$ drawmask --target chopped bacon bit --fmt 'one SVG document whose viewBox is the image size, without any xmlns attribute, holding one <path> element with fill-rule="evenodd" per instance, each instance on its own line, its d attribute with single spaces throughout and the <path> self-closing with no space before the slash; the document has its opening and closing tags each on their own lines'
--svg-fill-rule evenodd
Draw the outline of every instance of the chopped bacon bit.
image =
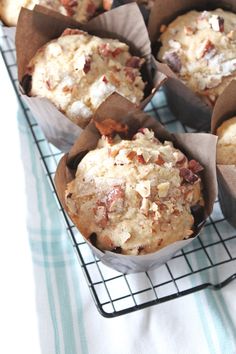
<svg viewBox="0 0 236 354">
<path fill-rule="evenodd" d="M 95 124 L 101 135 L 110 136 L 114 135 L 116 133 L 127 132 L 128 130 L 128 126 L 125 124 L 123 124 L 114 120 L 110 118 L 106 118 L 108 119 L 105 119 L 101 122 L 94 121 Z"/>
<path fill-rule="evenodd" d="M 103 75 L 102 80 L 103 82 L 107 84 L 108 82 L 108 81 L 105 75 Z"/>
<path fill-rule="evenodd" d="M 115 50 L 111 52 L 112 56 L 115 57 L 124 51 L 120 48 L 116 48 Z"/>
<path fill-rule="evenodd" d="M 91 59 L 92 58 L 88 57 L 85 59 L 85 63 L 83 69 L 84 73 L 86 74 L 90 71 L 91 67 Z"/>
<path fill-rule="evenodd" d="M 127 156 L 128 159 L 133 160 L 136 156 L 137 155 L 135 151 L 132 151 L 128 153 Z"/>
<path fill-rule="evenodd" d="M 88 14 L 93 15 L 96 11 L 96 7 L 94 3 L 90 2 L 87 6 L 87 10 L 86 8 Z"/>
<path fill-rule="evenodd" d="M 141 155 L 137 155 L 137 159 L 139 163 L 144 164 L 146 163 L 144 157 Z"/>
<path fill-rule="evenodd" d="M 200 178 L 189 169 L 185 168 L 181 168 L 180 171 L 180 177 L 182 177 L 185 181 L 191 183 L 189 184 L 193 184 Z"/>
<path fill-rule="evenodd" d="M 122 210 L 123 207 L 125 194 L 124 191 L 121 186 L 117 185 L 119 186 L 114 186 L 114 187 L 108 194 L 106 198 L 106 203 L 107 211 L 109 212 Z"/>
<path fill-rule="evenodd" d="M 161 166 L 162 165 L 166 162 L 165 161 L 161 156 L 162 155 L 158 155 L 158 156 L 155 162 L 156 164 Z"/>
<path fill-rule="evenodd" d="M 190 160 L 188 164 L 188 168 L 195 174 L 200 172 L 204 170 L 204 169 L 200 164 L 200 163 L 195 160 Z"/>
<path fill-rule="evenodd" d="M 107 225 L 108 220 L 107 211 L 105 203 L 101 202 L 102 201 L 97 201 L 96 205 L 93 209 L 93 210 L 97 224 L 103 228 Z"/>
<path fill-rule="evenodd" d="M 175 52 L 166 53 L 166 54 L 164 58 L 167 63 L 174 72 L 180 72 L 181 68 L 182 68 L 182 64 L 180 59 L 177 53 Z"/>
<path fill-rule="evenodd" d="M 209 40 L 207 40 L 207 41 L 200 56 L 200 58 L 202 58 L 207 54 L 211 53 L 211 52 L 215 51 L 215 47 L 213 43 Z"/>
<path fill-rule="evenodd" d="M 127 58 L 126 65 L 127 67 L 138 68 L 139 68 L 142 60 L 141 59 L 141 58 L 134 56 L 130 57 L 128 60 Z"/>
<path fill-rule="evenodd" d="M 80 30 L 76 29 L 66 28 L 68 29 L 65 29 L 61 35 L 62 36 L 71 35 L 84 34 L 84 32 Z"/>
<path fill-rule="evenodd" d="M 134 72 L 133 68 L 129 67 L 125 67 L 124 69 L 126 77 L 132 82 L 134 82 L 135 79 L 137 75 L 138 74 Z"/>
</svg>

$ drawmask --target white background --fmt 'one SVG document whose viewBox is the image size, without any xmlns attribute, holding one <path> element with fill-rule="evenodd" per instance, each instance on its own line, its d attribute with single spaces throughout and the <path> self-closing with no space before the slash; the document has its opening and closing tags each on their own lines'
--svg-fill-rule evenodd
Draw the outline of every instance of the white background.
<svg viewBox="0 0 236 354">
<path fill-rule="evenodd" d="M 1 162 L 0 184 L 1 188 L 0 201 L 1 208 L 0 212 L 1 228 L 0 263 L 0 322 L 1 328 L 0 353 L 5 354 L 36 354 L 40 353 L 37 319 L 35 300 L 33 271 L 26 227 L 26 204 L 24 180 L 24 173 L 20 157 L 20 146 L 16 115 L 18 106 L 14 91 L 10 82 L 1 57 L 0 55 L 0 91 L 1 117 L 0 140 Z"/>
</svg>

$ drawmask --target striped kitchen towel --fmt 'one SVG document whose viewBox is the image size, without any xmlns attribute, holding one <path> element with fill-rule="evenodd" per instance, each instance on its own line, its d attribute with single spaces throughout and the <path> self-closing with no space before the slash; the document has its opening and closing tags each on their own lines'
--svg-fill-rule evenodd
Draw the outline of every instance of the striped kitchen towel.
<svg viewBox="0 0 236 354">
<path fill-rule="evenodd" d="M 110 319 L 105 318 L 100 315 L 95 306 L 87 284 L 71 243 L 68 237 L 64 223 L 41 163 L 22 111 L 20 108 L 18 118 L 22 149 L 21 153 L 25 171 L 26 189 L 28 201 L 28 218 L 27 223 L 34 270 L 36 291 L 36 299 L 39 321 L 39 329 L 41 341 L 41 349 L 43 354 L 166 354 L 172 353 L 189 354 L 220 354 L 224 353 L 231 354 L 236 353 L 236 281 L 219 291 L 207 290 L 199 292 L 122 316 Z M 131 275 L 133 286 L 137 288 L 142 285 L 142 275 Z M 177 130 L 180 126 L 176 123 L 171 122 L 167 128 Z M 216 282 L 222 275 L 214 270 L 212 276 Z M 119 284 L 110 291 L 118 294 L 121 290 Z M 203 261 L 200 254 L 193 259 L 196 264 Z M 235 272 L 235 266 L 229 264 L 228 270 L 229 274 Z M 234 232 L 227 224 L 222 232 Z M 164 97 L 160 97 L 158 104 L 163 104 Z M 191 286 L 194 286 L 197 279 L 193 278 Z M 219 207 L 214 214 L 220 213 Z M 91 269 L 91 276 L 96 276 Z M 199 275 L 205 282 L 204 275 Z M 148 106 L 149 111 L 154 107 Z M 224 279 L 228 275 L 223 273 Z"/>
</svg>

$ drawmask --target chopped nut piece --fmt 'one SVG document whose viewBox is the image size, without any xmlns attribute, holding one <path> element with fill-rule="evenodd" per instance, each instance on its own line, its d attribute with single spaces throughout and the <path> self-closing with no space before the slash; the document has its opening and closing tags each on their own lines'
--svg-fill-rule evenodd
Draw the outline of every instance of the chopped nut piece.
<svg viewBox="0 0 236 354">
<path fill-rule="evenodd" d="M 178 41 L 174 40 L 170 39 L 172 40 L 169 40 L 169 43 L 170 47 L 178 51 L 181 47 L 181 45 Z"/>
<path fill-rule="evenodd" d="M 147 198 L 150 194 L 151 187 L 150 182 L 149 180 L 145 181 L 141 181 L 140 183 L 136 184 L 136 188 L 135 189 L 143 198 Z"/>
<path fill-rule="evenodd" d="M 86 56 L 84 65 L 83 70 L 86 75 L 90 70 L 91 68 L 91 58 L 89 57 L 87 57 Z"/>
<path fill-rule="evenodd" d="M 137 155 L 135 151 L 132 151 L 128 153 L 127 156 L 128 159 L 133 160 L 136 156 Z"/>
<path fill-rule="evenodd" d="M 164 33 L 167 28 L 167 26 L 163 24 L 160 26 L 160 33 Z"/>
<path fill-rule="evenodd" d="M 213 30 L 219 32 L 224 32 L 224 18 L 216 15 L 214 15 L 210 17 L 209 22 Z"/>
<path fill-rule="evenodd" d="M 106 204 L 107 210 L 108 212 L 112 212 L 116 211 L 117 212 L 122 211 L 124 205 L 124 201 L 125 195 L 123 188 L 120 186 L 114 186 L 114 187 L 108 194 L 106 198 Z"/>
<path fill-rule="evenodd" d="M 166 162 L 165 161 L 161 156 L 160 154 L 159 154 L 155 162 L 157 164 L 161 166 L 162 165 Z"/>
<path fill-rule="evenodd" d="M 205 40 L 207 41 L 203 42 L 198 51 L 196 57 L 198 59 L 200 59 L 204 57 L 208 60 L 216 54 L 216 50 L 214 44 L 209 40 Z"/>
<path fill-rule="evenodd" d="M 196 34 L 197 29 L 189 26 L 184 26 L 184 31 L 186 35 L 190 36 L 194 34 L 195 32 Z"/>
<path fill-rule="evenodd" d="M 119 150 L 110 149 L 109 152 L 109 156 L 111 157 L 115 157 L 119 154 Z"/>
<path fill-rule="evenodd" d="M 179 72 L 180 72 L 182 65 L 181 61 L 177 53 L 175 52 L 170 52 L 165 54 L 163 59 L 164 59 L 173 71 L 178 73 Z"/>
<path fill-rule="evenodd" d="M 157 187 L 158 189 L 158 193 L 159 197 L 166 197 L 168 194 L 169 189 L 170 185 L 170 183 L 168 182 L 162 182 L 164 183 L 160 183 Z"/>
<path fill-rule="evenodd" d="M 100 201 L 97 201 L 96 206 L 93 210 L 95 216 L 95 220 L 97 224 L 103 228 L 106 226 L 108 221 L 107 212 L 105 204 Z"/>
<path fill-rule="evenodd" d="M 148 199 L 147 198 L 143 198 L 142 201 L 140 209 L 146 216 L 148 213 L 150 203 Z"/>
<path fill-rule="evenodd" d="M 231 30 L 227 35 L 227 37 L 231 40 L 236 40 L 236 31 L 235 30 Z"/>
<path fill-rule="evenodd" d="M 137 155 L 138 162 L 142 164 L 145 164 L 145 161 L 142 155 Z"/>
</svg>

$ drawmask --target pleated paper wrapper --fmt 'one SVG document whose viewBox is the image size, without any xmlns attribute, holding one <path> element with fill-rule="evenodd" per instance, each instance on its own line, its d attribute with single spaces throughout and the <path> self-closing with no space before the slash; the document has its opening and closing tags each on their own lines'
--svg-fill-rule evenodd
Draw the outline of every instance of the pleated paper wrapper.
<svg viewBox="0 0 236 354">
<path fill-rule="evenodd" d="M 183 123 L 191 127 L 201 131 L 210 131 L 211 118 L 213 107 L 211 103 L 206 101 L 186 86 L 170 68 L 167 64 L 158 63 L 158 67 L 159 71 L 167 75 L 169 79 L 166 82 L 164 86 L 169 107 L 175 116 Z M 219 8 L 236 13 L 236 0 L 163 0 L 156 0 L 150 14 L 148 25 L 148 30 L 152 46 L 154 56 L 156 57 L 160 47 L 160 43 L 157 42 L 160 35 L 160 29 L 161 25 L 167 25 L 178 17 L 192 10 L 202 11 L 205 10 L 211 10 Z"/>
<path fill-rule="evenodd" d="M 213 206 L 217 193 L 216 171 L 215 164 L 216 142 L 217 138 L 213 135 L 204 133 L 195 134 L 191 133 L 183 134 L 171 134 L 154 118 L 138 109 L 131 103 L 119 95 L 114 93 L 99 107 L 94 118 L 95 121 L 101 122 L 108 118 L 128 126 L 128 138 L 132 138 L 139 128 L 146 127 L 153 130 L 157 138 L 162 141 L 167 140 L 172 141 L 176 147 L 180 148 L 189 158 L 193 158 L 200 162 L 204 169 L 202 176 L 203 184 L 203 192 L 205 203 L 204 210 L 195 215 L 195 221 L 193 237 L 189 239 L 176 242 L 154 253 L 143 255 L 134 256 L 118 254 L 108 251 L 101 251 L 85 239 L 95 255 L 105 264 L 123 273 L 132 273 L 145 271 L 156 268 L 166 262 L 179 250 L 190 243 L 199 233 L 202 228 L 205 221 L 212 211 Z M 67 184 L 74 179 L 77 166 L 86 153 L 96 147 L 98 141 L 101 136 L 92 120 L 80 136 L 68 154 L 64 155 L 59 164 L 56 172 L 55 181 L 58 196 L 62 205 L 76 225 L 76 219 L 70 213 L 65 202 L 65 192 Z"/>
<path fill-rule="evenodd" d="M 23 97 L 43 131 L 48 141 L 52 143 L 62 151 L 68 151 L 73 144 L 76 138 L 82 133 L 84 126 L 81 119 L 81 128 L 72 122 L 62 113 L 46 98 L 30 97 L 26 95 L 30 81 L 30 76 L 25 76 L 27 69 L 27 65 L 38 49 L 51 40 L 59 37 L 66 28 L 77 28 L 86 31 L 91 34 L 104 38 L 112 38 L 117 39 L 129 45 L 131 54 L 145 58 L 145 62 L 141 71 L 143 79 L 147 84 L 144 93 L 144 98 L 139 107 L 144 107 L 150 100 L 162 81 L 165 79 L 165 75 L 157 72 L 156 62 L 152 56 L 150 43 L 146 27 L 141 14 L 136 4 L 132 3 L 112 10 L 102 14 L 93 19 L 86 24 L 80 24 L 72 19 L 37 5 L 33 11 L 25 9 L 21 10 L 18 21 L 16 35 L 16 47 L 18 71 L 18 75 L 21 86 L 21 90 Z"/>
<path fill-rule="evenodd" d="M 227 165 L 217 164 L 217 174 L 219 194 L 219 200 L 221 207 L 223 213 L 226 219 L 236 228 L 236 165 Z M 236 80 L 234 80 L 225 90 L 224 92 L 218 100 L 213 111 L 211 129 L 213 134 L 215 134 L 218 127 L 225 121 L 235 116 L 236 116 Z"/>
</svg>

